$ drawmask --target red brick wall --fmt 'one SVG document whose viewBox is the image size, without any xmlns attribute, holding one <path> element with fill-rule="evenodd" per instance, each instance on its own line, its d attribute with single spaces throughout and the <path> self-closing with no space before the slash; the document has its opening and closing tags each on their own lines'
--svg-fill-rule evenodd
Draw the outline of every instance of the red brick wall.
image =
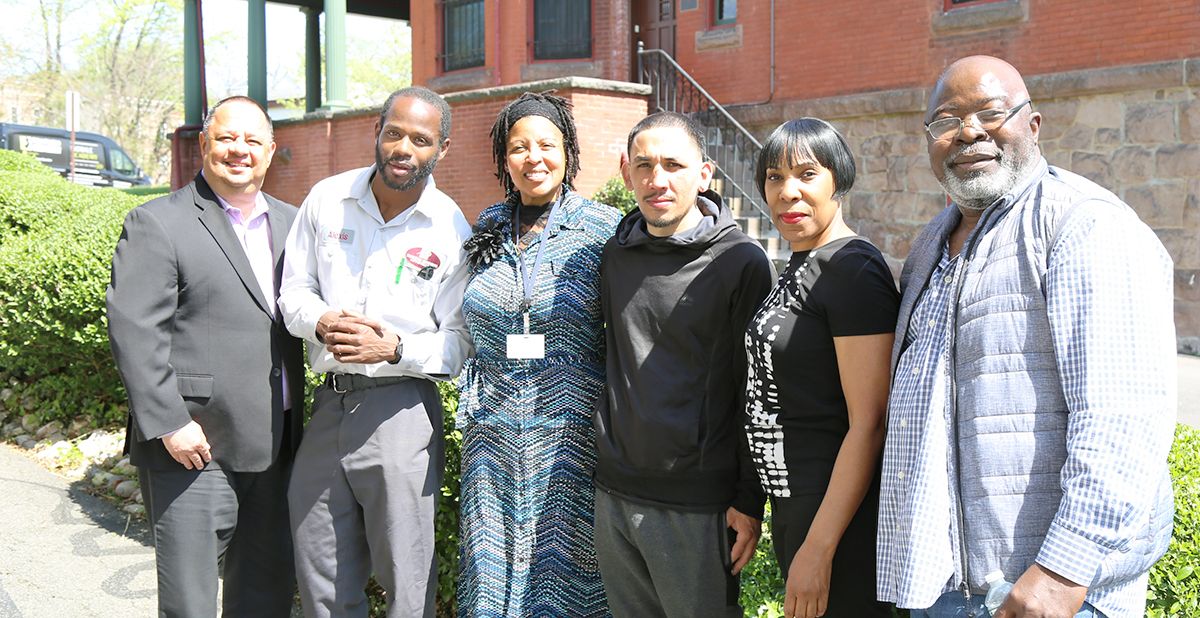
<svg viewBox="0 0 1200 618">
<path fill-rule="evenodd" d="M 1012 25 L 939 34 L 933 31 L 932 16 L 943 7 L 943 0 L 887 0 L 870 3 L 828 2 L 817 0 L 776 0 L 776 103 L 856 93 L 928 86 L 950 61 L 971 54 L 997 55 L 1011 62 L 1026 76 L 1190 58 L 1200 49 L 1200 0 L 1188 0 L 1172 3 L 1146 3 L 1135 0 L 1113 0 L 1100 5 L 1084 0 L 1028 0 L 1028 20 Z M 721 103 L 755 102 L 767 98 L 770 88 L 770 0 L 740 0 L 737 23 L 744 29 L 741 47 L 696 52 L 694 33 L 708 29 L 712 0 L 700 0 L 698 10 L 678 13 L 677 61 Z"/>
<path fill-rule="evenodd" d="M 504 195 L 495 174 L 495 165 L 492 160 L 490 130 L 500 109 L 514 99 L 516 95 L 452 103 L 453 119 L 450 150 L 434 172 L 438 187 L 456 200 L 469 221 L 473 221 L 484 208 L 503 199 Z M 647 106 L 645 97 L 585 90 L 562 90 L 558 94 L 572 100 L 581 150 L 581 170 L 575 181 L 576 191 L 587 198 L 609 178 L 619 174 L 620 154 L 624 148 L 629 130 L 646 114 Z"/>
<path fill-rule="evenodd" d="M 491 80 L 485 84 L 474 84 L 474 88 L 522 83 L 521 69 L 532 62 L 532 50 L 528 42 L 533 39 L 531 12 L 532 3 L 528 0 L 502 0 L 499 31 L 496 27 L 497 0 L 485 0 L 485 63 L 483 67 L 455 72 L 468 73 L 482 69 L 493 71 Z M 592 0 L 593 56 L 591 60 L 601 67 L 602 73 L 591 77 L 623 81 L 629 79 L 631 26 L 629 15 L 629 0 Z M 413 0 L 411 4 L 410 23 L 413 33 L 413 84 L 429 85 L 429 80 L 442 75 L 438 56 L 441 52 L 440 16 L 441 8 L 432 0 Z M 434 88 L 440 91 L 462 90 L 468 87 Z M 553 60 L 536 63 L 553 65 Z M 499 38 L 499 55 L 497 59 L 497 34 Z M 588 58 L 568 62 L 589 62 Z M 499 80 L 494 79 L 498 68 Z"/>
</svg>

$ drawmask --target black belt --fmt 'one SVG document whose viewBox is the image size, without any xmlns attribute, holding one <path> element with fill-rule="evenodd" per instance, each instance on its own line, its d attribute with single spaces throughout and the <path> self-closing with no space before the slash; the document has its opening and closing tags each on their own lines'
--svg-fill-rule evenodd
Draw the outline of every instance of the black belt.
<svg viewBox="0 0 1200 618">
<path fill-rule="evenodd" d="M 338 393 L 359 390 L 395 384 L 411 378 L 404 376 L 395 376 L 374 378 L 358 374 L 336 373 L 326 373 L 325 384 Z"/>
</svg>

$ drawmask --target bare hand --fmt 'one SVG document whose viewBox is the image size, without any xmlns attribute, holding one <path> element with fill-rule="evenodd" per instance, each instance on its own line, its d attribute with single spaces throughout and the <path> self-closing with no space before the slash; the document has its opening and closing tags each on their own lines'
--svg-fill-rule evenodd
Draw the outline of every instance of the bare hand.
<svg viewBox="0 0 1200 618">
<path fill-rule="evenodd" d="M 832 554 L 816 548 L 810 543 L 806 541 L 797 552 L 792 561 L 787 575 L 784 608 L 785 618 L 815 618 L 823 615 L 827 608 L 831 575 Z"/>
<path fill-rule="evenodd" d="M 394 360 L 399 338 L 396 334 L 384 331 L 380 323 L 358 312 L 346 309 L 339 315 L 329 311 L 318 322 L 318 333 L 336 360 L 343 363 L 371 364 Z"/>
<path fill-rule="evenodd" d="M 171 456 L 188 469 L 203 469 L 206 463 L 211 461 L 210 445 L 201 426 L 194 421 L 189 421 L 189 423 L 177 431 L 162 438 L 163 443 Z"/>
<path fill-rule="evenodd" d="M 993 618 L 1071 618 L 1079 611 L 1085 601 L 1087 591 L 1086 587 L 1075 583 L 1035 563 L 1018 579 L 1007 597 L 993 615 Z"/>
<path fill-rule="evenodd" d="M 730 555 L 733 563 L 732 573 L 737 574 L 753 558 L 761 532 L 761 521 L 743 514 L 730 506 L 726 513 L 728 527 L 734 530 L 736 539 Z"/>
</svg>

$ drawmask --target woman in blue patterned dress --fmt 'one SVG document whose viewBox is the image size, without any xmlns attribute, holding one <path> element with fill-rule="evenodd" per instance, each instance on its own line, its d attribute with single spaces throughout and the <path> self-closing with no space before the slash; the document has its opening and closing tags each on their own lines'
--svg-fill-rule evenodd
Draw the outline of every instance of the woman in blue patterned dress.
<svg viewBox="0 0 1200 618">
<path fill-rule="evenodd" d="M 465 293 L 463 309 L 477 353 L 464 372 L 459 424 L 463 432 L 458 617 L 524 616 L 607 617 L 609 613 L 594 554 L 592 473 L 595 457 L 591 411 L 605 381 L 604 333 L 599 300 L 601 251 L 620 217 L 618 210 L 589 201 L 571 191 L 580 156 L 569 102 L 554 95 L 526 93 L 502 110 L 492 130 L 497 175 L 509 198 L 482 211 L 466 245 L 473 273 Z"/>
</svg>

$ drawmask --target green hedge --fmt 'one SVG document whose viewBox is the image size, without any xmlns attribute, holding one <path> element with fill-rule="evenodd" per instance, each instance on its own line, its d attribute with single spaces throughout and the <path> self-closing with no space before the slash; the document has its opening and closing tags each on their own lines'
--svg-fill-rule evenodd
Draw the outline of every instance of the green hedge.
<svg viewBox="0 0 1200 618">
<path fill-rule="evenodd" d="M 0 379 L 17 381 L 17 397 L 37 401 L 42 423 L 51 420 L 69 421 L 86 414 L 101 424 L 124 424 L 125 396 L 109 354 L 104 318 L 103 295 L 113 251 L 125 212 L 143 200 L 117 191 L 81 187 L 70 184 L 30 158 L 0 150 Z M 1194 571 L 1200 563 L 1200 433 L 1179 425 L 1170 460 L 1176 495 L 1175 531 L 1169 551 L 1152 571 L 1147 616 L 1154 618 L 1200 617 L 1200 577 Z M 436 513 L 436 546 L 439 559 L 438 616 L 453 616 L 458 545 L 459 456 L 462 437 L 454 423 L 458 396 L 451 384 L 441 384 L 445 407 L 447 471 Z M 778 616 L 784 585 L 773 558 L 768 527 L 754 561 L 744 570 L 741 601 L 749 616 Z M 594 198 L 613 205 L 629 198 L 615 180 Z M 374 594 L 372 615 L 383 616 L 381 598 Z"/>
<path fill-rule="evenodd" d="M 38 399 L 43 423 L 52 419 L 67 422 L 85 413 L 104 423 L 123 423 L 124 392 L 109 353 L 103 301 L 113 251 L 125 213 L 141 200 L 115 191 L 78 186 L 52 174 L 23 170 L 0 172 L 0 373 L 18 379 L 20 396 Z"/>
</svg>

